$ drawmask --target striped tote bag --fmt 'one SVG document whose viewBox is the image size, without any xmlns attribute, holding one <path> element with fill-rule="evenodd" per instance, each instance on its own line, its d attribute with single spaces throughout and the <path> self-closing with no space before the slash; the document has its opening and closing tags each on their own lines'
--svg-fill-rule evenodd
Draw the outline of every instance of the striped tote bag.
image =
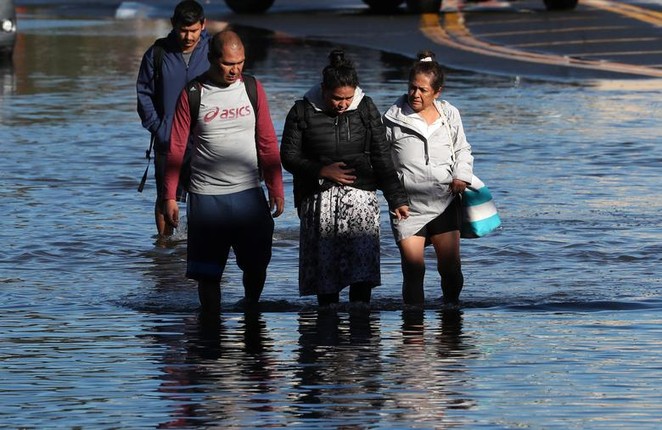
<svg viewBox="0 0 662 430">
<path fill-rule="evenodd" d="M 478 238 L 495 231 L 502 224 L 489 188 L 478 178 L 474 174 L 471 185 L 461 194 L 463 215 L 461 233 L 461 237 L 466 238 Z"/>
</svg>

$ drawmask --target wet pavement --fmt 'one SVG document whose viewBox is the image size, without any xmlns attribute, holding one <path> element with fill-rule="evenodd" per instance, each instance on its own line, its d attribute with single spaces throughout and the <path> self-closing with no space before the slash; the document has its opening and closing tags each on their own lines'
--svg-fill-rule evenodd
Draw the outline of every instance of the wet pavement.
<svg viewBox="0 0 662 430">
<path fill-rule="evenodd" d="M 420 49 L 432 49 L 447 68 L 512 77 L 524 77 L 549 80 L 570 81 L 617 79 L 662 79 L 662 0 L 619 1 L 603 0 L 581 0 L 574 11 L 546 11 L 542 0 L 500 1 L 465 3 L 460 0 L 444 0 L 440 14 L 407 14 L 404 7 L 398 14 L 373 14 L 361 0 L 337 0 L 330 2 L 314 0 L 277 0 L 267 13 L 256 15 L 239 15 L 232 12 L 222 0 L 203 2 L 212 28 L 221 28 L 227 24 L 253 27 L 273 31 L 277 37 L 296 37 L 327 42 L 338 45 L 363 47 L 412 58 Z M 168 19 L 177 1 L 146 0 L 141 2 L 106 0 L 91 3 L 79 0 L 48 1 L 48 6 L 62 16 L 119 18 L 124 19 Z M 38 0 L 15 0 L 18 7 L 39 5 L 45 2 Z"/>
<path fill-rule="evenodd" d="M 255 16 L 229 14 L 219 17 L 232 23 L 265 28 L 295 36 L 322 40 L 344 45 L 356 45 L 411 57 L 420 49 L 431 48 L 448 68 L 510 76 L 521 76 L 559 80 L 657 78 L 662 78 L 662 31 L 662 1 L 638 5 L 600 0 L 582 0 L 576 10 L 548 12 L 540 0 L 529 0 L 510 3 L 499 2 L 453 6 L 449 1 L 440 14 L 413 15 L 404 13 L 392 15 L 373 15 L 365 8 L 346 8 L 311 10 L 291 8 Z"/>
</svg>

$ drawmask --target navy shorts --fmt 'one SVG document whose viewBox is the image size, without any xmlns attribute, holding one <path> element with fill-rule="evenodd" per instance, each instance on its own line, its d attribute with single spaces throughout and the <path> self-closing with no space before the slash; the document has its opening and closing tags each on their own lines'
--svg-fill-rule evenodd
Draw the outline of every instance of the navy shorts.
<svg viewBox="0 0 662 430">
<path fill-rule="evenodd" d="M 220 281 L 226 265 L 230 249 L 233 249 L 237 264 L 242 271 L 266 271 L 271 258 L 274 223 L 264 191 L 260 187 L 225 195 L 206 195 L 191 193 L 189 197 L 187 216 L 188 220 L 187 259 L 187 277 L 196 280 Z"/>
<path fill-rule="evenodd" d="M 460 230 L 462 221 L 461 202 L 461 198 L 455 197 L 443 213 L 431 221 L 417 233 L 414 235 L 428 238 L 434 235 L 456 230 Z"/>
</svg>

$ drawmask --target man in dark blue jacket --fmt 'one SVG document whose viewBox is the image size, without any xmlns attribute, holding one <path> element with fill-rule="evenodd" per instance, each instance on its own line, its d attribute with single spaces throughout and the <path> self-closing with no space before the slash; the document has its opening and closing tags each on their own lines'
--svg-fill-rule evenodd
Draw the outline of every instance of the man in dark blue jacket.
<svg viewBox="0 0 662 430">
<path fill-rule="evenodd" d="M 171 130 L 176 104 L 182 90 L 189 81 L 203 73 L 209 68 L 208 55 L 208 41 L 210 37 L 205 28 L 205 19 L 203 7 L 194 0 L 184 0 L 177 5 L 171 19 L 172 29 L 168 36 L 158 40 L 147 50 L 143 56 L 137 80 L 137 108 L 143 127 L 150 131 L 155 154 L 154 159 L 157 194 L 155 206 L 155 219 L 159 240 L 172 234 L 172 228 L 165 221 L 163 213 L 163 181 L 165 166 L 165 158 L 169 147 Z"/>
</svg>

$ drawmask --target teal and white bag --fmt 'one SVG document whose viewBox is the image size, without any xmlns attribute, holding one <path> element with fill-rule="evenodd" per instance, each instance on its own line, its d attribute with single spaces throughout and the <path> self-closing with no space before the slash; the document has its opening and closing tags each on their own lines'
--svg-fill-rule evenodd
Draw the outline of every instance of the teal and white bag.
<svg viewBox="0 0 662 430">
<path fill-rule="evenodd" d="M 471 183 L 461 195 L 463 216 L 462 214 L 461 238 L 480 238 L 496 230 L 501 225 L 501 221 L 491 193 L 488 188 L 477 176 L 473 175 Z M 442 108 L 441 113 L 444 117 L 443 120 L 452 143 L 451 150 L 453 161 L 455 163 L 454 139 L 450 128 L 450 124 L 445 113 Z"/>
<path fill-rule="evenodd" d="M 501 220 L 489 189 L 479 178 L 474 175 L 470 184 L 461 195 L 463 215 L 461 231 L 461 237 L 466 238 L 478 238 L 486 235 L 496 230 L 501 224 Z"/>
</svg>

